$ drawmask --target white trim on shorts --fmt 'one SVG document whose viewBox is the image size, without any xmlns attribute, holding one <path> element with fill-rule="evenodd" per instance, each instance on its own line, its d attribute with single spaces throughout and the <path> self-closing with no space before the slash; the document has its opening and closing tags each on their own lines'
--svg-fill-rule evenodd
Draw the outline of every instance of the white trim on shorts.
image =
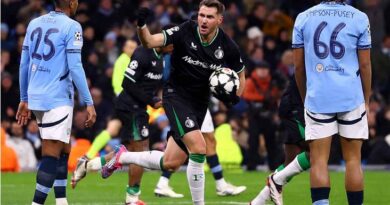
<svg viewBox="0 0 390 205">
<path fill-rule="evenodd" d="M 65 143 L 69 143 L 71 131 L 73 114 L 73 106 L 61 106 L 48 111 L 33 111 L 36 118 L 41 136 L 42 139 L 51 140 L 56 140 L 61 141 Z"/>
<path fill-rule="evenodd" d="M 364 103 L 351 111 L 337 113 L 327 114 L 323 114 L 313 113 L 305 109 L 305 120 L 306 124 L 305 131 L 305 140 L 314 140 L 328 137 L 332 136 L 337 133 L 341 136 L 345 138 L 352 139 L 368 139 L 368 128 L 367 115 Z"/>
<path fill-rule="evenodd" d="M 202 133 L 210 133 L 214 132 L 214 125 L 212 119 L 211 114 L 209 110 L 208 108 L 204 119 L 202 123 L 201 130 Z"/>
</svg>

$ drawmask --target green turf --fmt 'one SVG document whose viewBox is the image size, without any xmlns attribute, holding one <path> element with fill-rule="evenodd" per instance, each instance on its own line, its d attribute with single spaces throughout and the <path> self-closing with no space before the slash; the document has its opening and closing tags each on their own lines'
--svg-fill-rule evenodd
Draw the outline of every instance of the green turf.
<svg viewBox="0 0 390 205">
<path fill-rule="evenodd" d="M 101 205 L 123 204 L 127 179 L 127 173 L 120 172 L 105 180 L 101 179 L 99 175 L 95 173 L 89 174 L 78 186 L 75 190 L 71 190 L 69 186 L 67 192 L 70 204 L 77 205 L 84 205 L 88 204 Z M 233 173 L 225 172 L 225 178 L 234 184 L 239 185 L 245 185 L 249 188 L 242 195 L 233 197 L 218 197 L 215 192 L 215 188 L 214 181 L 211 174 L 207 172 L 206 179 L 206 204 L 247 204 L 256 195 L 265 182 L 265 178 L 268 173 L 262 172 L 255 172 Z M 10 205 L 31 204 L 31 201 L 35 187 L 35 173 L 9 174 L 2 173 L 1 190 L 1 204 Z M 190 194 L 188 189 L 186 177 L 184 172 L 179 173 L 172 175 L 171 185 L 176 191 L 184 194 L 186 198 L 180 199 L 158 198 L 153 195 L 153 190 L 160 174 L 156 172 L 149 172 L 144 175 L 141 187 L 142 191 L 142 199 L 150 205 L 162 204 L 167 205 L 173 204 L 178 205 L 187 204 L 191 204 Z M 369 205 L 390 204 L 390 201 L 388 185 L 390 184 L 390 172 L 367 172 L 365 174 L 365 205 Z M 284 201 L 286 205 L 305 204 L 310 204 L 309 177 L 308 172 L 294 178 L 284 191 Z M 331 203 L 337 205 L 346 204 L 346 196 L 343 186 L 344 182 L 342 173 L 331 172 L 332 187 L 330 199 Z M 51 192 L 46 204 L 54 204 L 53 194 Z"/>
</svg>

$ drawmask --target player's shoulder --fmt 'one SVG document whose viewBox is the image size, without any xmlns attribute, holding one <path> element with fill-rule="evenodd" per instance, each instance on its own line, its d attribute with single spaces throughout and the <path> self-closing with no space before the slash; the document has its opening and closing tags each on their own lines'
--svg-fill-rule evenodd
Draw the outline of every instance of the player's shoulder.
<svg viewBox="0 0 390 205">
<path fill-rule="evenodd" d="M 361 11 L 358 9 L 350 5 L 346 5 L 346 8 L 350 11 L 354 13 L 355 16 L 356 14 L 356 19 L 362 20 L 363 19 L 368 19 L 368 18 L 367 14 L 362 11 Z"/>
<path fill-rule="evenodd" d="M 185 31 L 191 31 L 196 29 L 198 25 L 197 22 L 196 22 L 192 20 L 188 20 L 184 22 L 180 25 L 180 29 L 184 30 Z"/>
<path fill-rule="evenodd" d="M 300 21 L 298 20 L 302 21 L 306 19 L 310 16 L 309 14 L 315 10 L 321 9 L 322 8 L 322 4 L 318 4 L 316 5 L 315 5 L 299 13 L 296 18 L 296 21 Z"/>
<path fill-rule="evenodd" d="M 66 22 L 69 26 L 70 27 L 72 28 L 73 27 L 76 29 L 82 29 L 82 27 L 80 23 L 75 20 L 70 18 L 66 16 L 66 18 L 64 18 L 64 22 Z"/>
<path fill-rule="evenodd" d="M 223 44 L 230 49 L 237 49 L 239 48 L 235 41 L 226 34 L 223 29 L 219 28 L 219 34 Z"/>
<path fill-rule="evenodd" d="M 134 55 L 138 56 L 143 55 L 147 55 L 148 51 L 149 53 L 151 49 L 143 47 L 144 46 L 138 46 L 135 50 L 133 54 Z"/>
</svg>

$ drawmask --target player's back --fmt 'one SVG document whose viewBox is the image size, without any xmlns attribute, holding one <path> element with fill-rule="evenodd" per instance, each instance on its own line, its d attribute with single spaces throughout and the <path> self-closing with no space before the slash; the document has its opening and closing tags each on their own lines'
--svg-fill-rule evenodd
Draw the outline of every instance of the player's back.
<svg viewBox="0 0 390 205">
<path fill-rule="evenodd" d="M 294 27 L 293 46 L 297 48 L 304 47 L 305 63 L 307 78 L 307 92 L 305 105 L 310 111 L 320 113 L 331 113 L 349 111 L 355 108 L 364 102 L 361 80 L 359 74 L 359 67 L 357 49 L 363 49 L 370 48 L 371 42 L 369 31 L 369 23 L 366 14 L 346 4 L 335 2 L 324 2 L 305 11 L 298 16 Z"/>
<path fill-rule="evenodd" d="M 81 52 L 82 40 L 81 32 L 75 33 L 71 27 L 79 27 L 82 31 L 80 25 L 63 13 L 54 11 L 32 20 L 27 28 L 27 32 L 23 47 L 24 49 L 28 49 L 29 58 L 28 77 L 28 96 L 29 108 L 33 110 L 49 110 L 56 107 L 64 105 L 73 105 L 73 87 L 67 60 L 66 52 Z"/>
</svg>

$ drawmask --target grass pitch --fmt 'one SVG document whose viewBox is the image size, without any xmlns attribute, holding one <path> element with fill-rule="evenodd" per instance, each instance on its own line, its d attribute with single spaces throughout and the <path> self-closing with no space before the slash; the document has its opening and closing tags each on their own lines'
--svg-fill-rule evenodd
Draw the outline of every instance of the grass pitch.
<svg viewBox="0 0 390 205">
<path fill-rule="evenodd" d="M 69 204 L 76 205 L 111 205 L 124 204 L 125 193 L 125 189 L 127 182 L 127 173 L 123 172 L 119 172 L 104 181 L 97 173 L 88 174 L 86 178 L 78 184 L 77 188 L 73 191 L 68 184 L 67 192 Z M 216 195 L 215 188 L 215 183 L 210 172 L 206 173 L 206 189 L 205 194 L 206 204 L 224 205 L 225 204 L 244 205 L 254 198 L 265 183 L 265 179 L 268 173 L 264 172 L 244 172 L 240 173 L 225 171 L 224 174 L 226 180 L 236 185 L 243 185 L 247 186 L 247 190 L 239 196 L 227 197 L 220 197 Z M 6 205 L 18 205 L 31 204 L 31 202 L 35 188 L 35 177 L 36 173 L 21 173 L 17 174 L 1 173 L 1 204 Z M 186 196 L 182 199 L 160 198 L 154 196 L 153 191 L 160 175 L 158 172 L 148 172 L 144 174 L 141 186 L 142 193 L 141 198 L 148 205 L 187 205 L 191 204 L 191 198 L 186 177 L 185 172 L 180 172 L 172 175 L 170 184 L 176 192 L 182 193 Z M 382 171 L 365 171 L 365 205 L 380 205 L 390 204 L 390 192 L 388 186 L 390 183 L 390 172 Z M 303 173 L 292 180 L 284 189 L 284 203 L 287 205 L 292 205 L 311 204 L 309 181 L 309 173 Z M 344 173 L 340 172 L 331 172 L 331 193 L 330 200 L 331 204 L 338 205 L 347 204 L 346 195 L 344 189 Z M 52 190 L 45 204 L 55 204 Z"/>
</svg>

